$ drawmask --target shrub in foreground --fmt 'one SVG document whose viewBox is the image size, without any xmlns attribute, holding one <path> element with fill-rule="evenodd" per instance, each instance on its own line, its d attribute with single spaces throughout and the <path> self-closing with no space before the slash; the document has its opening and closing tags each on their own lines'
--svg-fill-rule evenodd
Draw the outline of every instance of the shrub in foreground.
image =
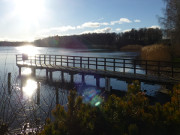
<svg viewBox="0 0 180 135">
<path fill-rule="evenodd" d="M 135 81 L 134 83 L 128 86 L 128 91 L 126 96 L 122 98 L 112 95 L 102 104 L 98 106 L 94 107 L 89 104 L 84 104 L 82 98 L 83 97 L 77 97 L 75 92 L 71 90 L 68 100 L 68 107 L 66 112 L 63 106 L 59 105 L 52 111 L 52 113 L 55 119 L 54 121 L 49 120 L 48 119 L 43 131 L 39 135 L 98 135 L 150 135 L 168 135 L 172 134 L 175 135 L 179 135 L 180 131 L 179 126 L 180 128 L 180 85 L 175 86 L 172 93 L 171 98 L 171 102 L 167 102 L 166 104 L 162 105 L 158 103 L 155 105 L 150 105 L 147 97 L 140 90 L 138 81 Z"/>
</svg>

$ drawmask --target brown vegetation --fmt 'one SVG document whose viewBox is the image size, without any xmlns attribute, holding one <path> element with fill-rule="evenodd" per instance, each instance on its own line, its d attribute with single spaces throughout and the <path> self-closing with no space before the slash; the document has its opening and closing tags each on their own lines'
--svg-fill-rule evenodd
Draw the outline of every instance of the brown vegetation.
<svg viewBox="0 0 180 135">
<path fill-rule="evenodd" d="M 142 45 L 127 45 L 122 47 L 121 46 L 120 51 L 132 51 L 136 52 L 137 51 L 141 51 Z"/>
<path fill-rule="evenodd" d="M 171 59 L 171 52 L 170 54 L 171 50 L 171 47 L 160 44 L 153 44 L 155 45 L 146 46 L 141 48 L 141 59 L 146 60 L 155 60 L 166 61 L 170 61 Z"/>
</svg>

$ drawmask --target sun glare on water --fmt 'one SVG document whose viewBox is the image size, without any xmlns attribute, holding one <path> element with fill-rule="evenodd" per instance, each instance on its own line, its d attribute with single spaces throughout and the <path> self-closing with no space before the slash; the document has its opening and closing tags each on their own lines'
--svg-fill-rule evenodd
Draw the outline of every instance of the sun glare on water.
<svg viewBox="0 0 180 135">
<path fill-rule="evenodd" d="M 27 97 L 31 97 L 35 92 L 37 88 L 37 82 L 34 81 L 34 80 L 28 79 L 30 80 L 27 80 L 26 84 L 23 88 L 23 94 L 24 92 Z"/>
<path fill-rule="evenodd" d="M 31 68 L 26 68 L 22 71 L 22 75 L 30 75 L 32 72 Z"/>
<path fill-rule="evenodd" d="M 24 46 L 16 47 L 16 49 L 17 49 L 19 53 L 23 54 L 27 54 L 29 56 L 36 56 L 34 55 L 39 53 L 38 52 L 37 47 L 30 45 L 26 45 Z"/>
</svg>

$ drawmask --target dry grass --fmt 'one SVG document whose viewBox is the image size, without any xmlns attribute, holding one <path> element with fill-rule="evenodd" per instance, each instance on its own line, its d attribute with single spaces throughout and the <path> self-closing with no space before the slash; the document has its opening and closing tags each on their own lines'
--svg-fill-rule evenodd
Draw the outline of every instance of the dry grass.
<svg viewBox="0 0 180 135">
<path fill-rule="evenodd" d="M 151 60 L 166 61 L 170 61 L 171 59 L 170 48 L 171 47 L 160 44 L 153 44 L 155 45 L 146 46 L 141 48 L 141 59 L 147 60 Z"/>
<path fill-rule="evenodd" d="M 141 51 L 142 46 L 140 45 L 127 45 L 122 47 L 119 49 L 122 51 Z"/>
</svg>

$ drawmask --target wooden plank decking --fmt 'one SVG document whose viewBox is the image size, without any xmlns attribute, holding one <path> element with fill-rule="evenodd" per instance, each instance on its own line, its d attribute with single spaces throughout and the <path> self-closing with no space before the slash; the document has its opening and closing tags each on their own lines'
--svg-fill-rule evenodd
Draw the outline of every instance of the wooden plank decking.
<svg viewBox="0 0 180 135">
<path fill-rule="evenodd" d="M 128 81 L 129 80 L 138 80 L 144 82 L 162 84 L 175 84 L 179 82 L 180 81 L 179 79 L 174 77 L 175 74 L 180 74 L 180 72 L 176 70 L 179 63 L 174 63 L 155 61 L 142 61 L 138 60 L 122 59 L 109 58 L 95 57 L 87 57 L 73 56 L 51 55 L 44 55 L 40 54 L 42 55 L 35 55 L 37 56 L 26 58 L 24 61 L 22 55 L 17 55 L 16 58 L 16 63 L 19 68 L 23 67 L 27 67 L 35 69 L 45 69 L 49 72 L 58 71 L 66 72 L 72 74 L 74 74 L 97 75 L 101 77 L 116 78 L 122 80 Z M 168 73 L 171 75 L 163 75 L 163 73 Z M 141 70 L 141 72 L 137 73 L 138 70 Z M 153 75 L 151 74 L 155 72 L 157 72 Z M 131 72 L 127 71 L 131 70 Z M 176 67 L 173 66 L 175 65 Z"/>
</svg>

